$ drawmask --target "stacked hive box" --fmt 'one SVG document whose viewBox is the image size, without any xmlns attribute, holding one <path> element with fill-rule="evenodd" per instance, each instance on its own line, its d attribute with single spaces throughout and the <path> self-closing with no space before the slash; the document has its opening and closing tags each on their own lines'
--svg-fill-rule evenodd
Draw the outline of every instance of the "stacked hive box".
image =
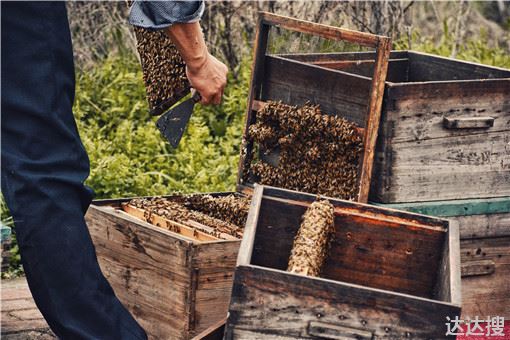
<svg viewBox="0 0 510 340">
<path fill-rule="evenodd" d="M 508 278 L 510 271 L 510 76 L 509 70 L 408 51 L 391 52 L 376 152 L 370 200 L 383 205 L 457 220 L 460 225 L 462 266 L 463 270 L 463 315 L 499 315 L 510 319 L 510 289 Z M 350 73 L 353 80 L 367 76 L 373 68 L 374 55 L 369 53 L 324 54 L 293 55 L 281 56 L 297 61 Z"/>
</svg>

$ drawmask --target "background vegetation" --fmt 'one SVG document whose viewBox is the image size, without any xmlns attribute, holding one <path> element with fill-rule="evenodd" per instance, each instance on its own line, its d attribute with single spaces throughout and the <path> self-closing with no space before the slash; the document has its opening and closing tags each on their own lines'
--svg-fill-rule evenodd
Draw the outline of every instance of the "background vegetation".
<svg viewBox="0 0 510 340">
<path fill-rule="evenodd" d="M 202 22 L 211 50 L 230 65 L 231 71 L 222 106 L 212 108 L 198 106 L 178 149 L 174 150 L 161 138 L 155 126 L 155 119 L 149 116 L 141 73 L 132 32 L 125 23 L 126 9 L 123 3 L 72 2 L 68 4 L 77 68 L 76 97 L 74 111 L 82 139 L 90 156 L 91 172 L 87 184 L 95 190 L 97 198 L 121 197 L 166 194 L 172 192 L 198 192 L 235 190 L 238 157 L 250 78 L 251 49 L 257 10 L 266 10 L 320 22 L 392 36 L 395 49 L 413 49 L 503 67 L 510 68 L 509 4 L 497 2 L 477 3 L 460 2 L 444 3 L 398 1 L 366 2 L 238 2 L 211 2 Z M 14 242 L 11 271 L 2 276 L 11 276 L 20 272 L 19 255 Z M 13 226 L 3 199 L 0 203 L 2 224 Z"/>
</svg>

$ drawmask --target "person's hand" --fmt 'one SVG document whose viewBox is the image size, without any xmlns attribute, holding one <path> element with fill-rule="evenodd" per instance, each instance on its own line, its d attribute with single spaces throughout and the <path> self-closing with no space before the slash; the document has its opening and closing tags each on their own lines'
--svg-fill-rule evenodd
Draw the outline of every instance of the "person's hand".
<svg viewBox="0 0 510 340">
<path fill-rule="evenodd" d="M 220 104 L 225 86 L 226 86 L 228 69 L 225 65 L 208 52 L 200 26 L 197 21 L 192 23 L 179 23 L 171 25 L 166 31 L 168 35 L 173 41 L 187 66 L 186 71 L 188 79 L 191 85 L 201 96 L 201 103 L 206 105 L 211 104 Z"/>
<path fill-rule="evenodd" d="M 228 69 L 226 65 L 210 54 L 208 52 L 205 61 L 196 66 L 187 65 L 186 70 L 187 76 L 191 86 L 200 94 L 201 98 L 200 103 L 206 105 L 212 104 L 216 105 L 220 105 L 223 95 L 224 89 L 227 83 L 227 79 Z"/>
</svg>

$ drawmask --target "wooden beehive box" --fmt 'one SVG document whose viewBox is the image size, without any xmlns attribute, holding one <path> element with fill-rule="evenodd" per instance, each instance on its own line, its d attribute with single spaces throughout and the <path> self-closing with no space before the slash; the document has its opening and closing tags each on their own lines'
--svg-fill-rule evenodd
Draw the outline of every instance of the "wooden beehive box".
<svg viewBox="0 0 510 340">
<path fill-rule="evenodd" d="M 390 56 L 374 165 L 374 171 L 369 200 L 383 203 L 414 202 L 457 199 L 502 197 L 510 195 L 510 152 L 508 146 L 510 142 L 510 70 L 410 51 L 393 51 Z M 344 71 L 352 74 L 351 78 L 360 81 L 373 71 L 374 53 L 341 53 L 329 54 L 287 55 L 283 57 L 321 67 Z M 359 92 L 354 86 L 352 92 Z"/>
<path fill-rule="evenodd" d="M 347 201 L 330 199 L 335 208 L 335 235 L 321 278 L 298 275 L 286 271 L 290 251 L 303 214 L 316 196 L 292 191 L 257 185 L 255 189 L 235 272 L 234 283 L 226 328 L 226 339 L 352 339 L 392 338 L 434 339 L 445 338 L 445 318 L 460 315 L 460 268 L 458 227 L 455 222 Z"/>
<path fill-rule="evenodd" d="M 250 185 L 249 169 L 256 152 L 253 141 L 249 139 L 249 127 L 256 122 L 257 111 L 268 101 L 280 101 L 285 104 L 301 106 L 308 102 L 320 106 L 322 112 L 344 118 L 358 125 L 363 139 L 363 150 L 358 168 L 356 201 L 367 202 L 370 185 L 375 146 L 379 123 L 384 85 L 391 45 L 389 38 L 290 18 L 263 12 L 259 17 L 254 52 L 254 59 L 243 145 L 239 169 L 238 184 L 242 186 Z M 274 27 L 292 32 L 304 33 L 330 40 L 338 41 L 375 49 L 375 60 L 371 78 L 363 77 L 355 77 L 351 74 L 300 62 L 268 53 L 269 48 L 268 43 L 270 32 Z M 261 151 L 258 156 L 269 164 L 277 164 L 280 156 L 275 153 L 267 154 Z"/>
<path fill-rule="evenodd" d="M 460 234 L 461 273 L 462 279 L 462 307 L 464 316 L 502 316 L 506 320 L 510 319 L 510 197 L 487 199 L 475 199 L 396 204 L 382 205 L 391 208 L 398 209 L 455 220 L 459 224 Z"/>
<path fill-rule="evenodd" d="M 86 217 L 101 267 L 117 295 L 144 328 L 152 339 L 185 339 L 201 334 L 226 316 L 232 284 L 232 277 L 240 241 L 228 241 L 204 239 L 194 239 L 158 227 L 122 212 L 121 205 L 127 199 L 95 201 L 91 206 Z M 320 105 L 329 113 L 345 112 L 347 118 L 362 126 L 365 144 L 363 160 L 360 167 L 361 175 L 358 199 L 366 202 L 368 193 L 375 140 L 377 133 L 382 94 L 390 45 L 388 38 L 350 31 L 291 19 L 266 13 L 261 13 L 255 51 L 255 56 L 248 108 L 247 129 L 263 100 L 280 99 L 289 104 L 302 104 L 309 99 Z M 296 31 L 321 35 L 336 40 L 346 40 L 377 48 L 378 62 L 372 82 L 362 85 L 366 93 L 356 99 L 352 110 L 339 110 L 350 103 L 344 93 L 351 85 L 345 83 L 347 74 L 302 64 L 306 69 L 301 69 L 297 63 L 266 55 L 265 45 L 269 28 L 274 25 Z M 237 193 L 251 195 L 254 182 L 243 180 L 246 151 L 251 152 L 251 145 L 244 145 L 241 152 Z M 282 92 L 274 85 L 281 83 L 293 87 L 303 97 L 293 98 L 281 97 Z M 296 74 L 304 83 L 299 84 L 289 75 Z M 351 86 L 359 86 L 355 81 Z"/>
<path fill-rule="evenodd" d="M 212 240 L 205 235 L 192 236 L 183 230 L 181 234 L 159 227 L 128 214 L 122 210 L 121 204 L 129 199 L 94 201 L 86 215 L 86 219 L 102 271 L 112 286 L 117 296 L 146 331 L 151 339 L 188 339 L 224 318 L 228 309 L 234 268 L 241 240 Z"/>
</svg>

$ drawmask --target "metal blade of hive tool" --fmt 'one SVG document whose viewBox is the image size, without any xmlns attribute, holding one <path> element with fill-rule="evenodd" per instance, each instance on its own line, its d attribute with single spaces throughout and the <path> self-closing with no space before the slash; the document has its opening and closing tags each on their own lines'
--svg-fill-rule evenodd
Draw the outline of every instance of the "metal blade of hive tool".
<svg viewBox="0 0 510 340">
<path fill-rule="evenodd" d="M 200 96 L 196 92 L 192 97 L 179 104 L 165 113 L 157 120 L 156 125 L 165 139 L 167 139 L 173 148 L 177 148 L 192 114 L 195 103 L 200 100 Z"/>
</svg>

